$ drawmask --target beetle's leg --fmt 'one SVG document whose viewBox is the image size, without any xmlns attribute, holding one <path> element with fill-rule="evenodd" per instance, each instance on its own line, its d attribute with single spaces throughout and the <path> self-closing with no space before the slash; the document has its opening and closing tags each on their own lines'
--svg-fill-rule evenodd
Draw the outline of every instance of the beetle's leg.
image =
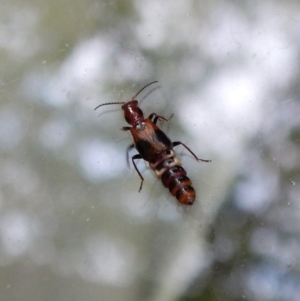
<svg viewBox="0 0 300 301">
<path fill-rule="evenodd" d="M 132 144 L 128 146 L 126 152 L 126 157 L 127 165 L 129 168 L 129 152 L 134 146 L 134 144 Z"/>
<path fill-rule="evenodd" d="M 142 156 L 139 154 L 137 154 L 132 157 L 132 162 L 135 168 L 135 169 L 139 175 L 141 179 L 141 183 L 140 185 L 139 192 L 141 191 L 143 184 L 144 179 L 138 169 L 134 161 L 134 160 L 138 159 L 142 159 Z"/>
<path fill-rule="evenodd" d="M 158 120 L 163 121 L 161 120 L 168 121 L 173 117 L 174 113 L 168 118 L 158 115 L 155 113 L 151 113 L 148 118 L 155 124 L 156 124 Z M 153 116 L 155 118 L 152 120 Z"/>
<path fill-rule="evenodd" d="M 126 131 L 130 130 L 132 128 L 130 127 L 122 127 L 121 130 Z"/>
<path fill-rule="evenodd" d="M 197 161 L 207 162 L 211 162 L 211 160 L 206 160 L 198 158 L 192 150 L 183 143 L 179 141 L 174 142 L 172 143 L 173 145 L 173 147 L 180 145 L 184 146 L 194 157 Z"/>
</svg>

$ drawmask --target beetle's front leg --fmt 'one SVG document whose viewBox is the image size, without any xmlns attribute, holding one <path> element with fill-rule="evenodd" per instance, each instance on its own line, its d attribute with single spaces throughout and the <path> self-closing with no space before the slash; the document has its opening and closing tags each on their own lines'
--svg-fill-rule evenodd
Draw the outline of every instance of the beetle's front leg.
<svg viewBox="0 0 300 301">
<path fill-rule="evenodd" d="M 126 131 L 130 130 L 132 128 L 130 127 L 122 127 L 121 130 Z"/>
</svg>

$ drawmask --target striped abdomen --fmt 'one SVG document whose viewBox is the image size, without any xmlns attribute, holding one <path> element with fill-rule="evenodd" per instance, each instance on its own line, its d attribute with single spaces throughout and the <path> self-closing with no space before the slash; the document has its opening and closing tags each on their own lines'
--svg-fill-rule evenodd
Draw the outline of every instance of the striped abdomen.
<svg viewBox="0 0 300 301">
<path fill-rule="evenodd" d="M 186 176 L 186 172 L 181 166 L 181 162 L 177 159 L 174 150 L 167 150 L 159 155 L 155 163 L 150 163 L 150 167 L 154 170 L 158 178 L 162 180 L 163 185 L 169 189 L 172 195 L 176 196 L 177 200 L 181 203 L 187 205 L 192 205 L 195 199 L 196 194 L 194 189 L 193 189 L 191 180 Z"/>
</svg>

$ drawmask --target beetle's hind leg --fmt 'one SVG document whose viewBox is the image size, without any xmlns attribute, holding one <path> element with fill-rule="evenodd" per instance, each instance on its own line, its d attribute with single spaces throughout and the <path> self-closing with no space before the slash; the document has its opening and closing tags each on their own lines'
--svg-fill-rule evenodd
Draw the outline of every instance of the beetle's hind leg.
<svg viewBox="0 0 300 301">
<path fill-rule="evenodd" d="M 158 115 L 155 113 L 151 113 L 148 118 L 155 124 L 156 124 L 158 120 L 163 121 L 161 120 L 166 121 L 168 122 L 173 116 L 174 114 L 173 112 L 169 118 L 168 118 Z M 153 116 L 154 118 L 152 121 Z"/>
<path fill-rule="evenodd" d="M 128 146 L 126 152 L 126 156 L 127 166 L 129 167 L 130 166 L 129 161 L 129 153 L 132 148 L 134 148 L 134 144 L 132 144 Z"/>
<path fill-rule="evenodd" d="M 211 160 L 206 160 L 198 158 L 192 150 L 187 146 L 183 143 L 179 141 L 175 141 L 177 142 L 173 142 L 173 147 L 175 147 L 179 145 L 181 145 L 187 149 L 193 156 L 197 161 L 207 162 L 211 162 Z"/>
<path fill-rule="evenodd" d="M 141 190 L 143 185 L 144 179 L 137 167 L 134 161 L 134 160 L 138 159 L 142 159 L 142 156 L 139 154 L 137 154 L 132 157 L 132 162 L 134 166 L 134 167 L 141 179 L 141 185 L 140 183 L 139 193 Z"/>
</svg>

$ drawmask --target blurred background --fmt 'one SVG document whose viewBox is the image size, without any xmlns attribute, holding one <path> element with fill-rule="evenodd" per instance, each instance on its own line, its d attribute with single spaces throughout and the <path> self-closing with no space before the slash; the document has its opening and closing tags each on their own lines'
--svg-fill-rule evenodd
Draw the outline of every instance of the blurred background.
<svg viewBox="0 0 300 301">
<path fill-rule="evenodd" d="M 0 279 L 0 301 L 64 300 L 165 301 L 174 300 L 197 301 L 223 300 L 299 300 L 300 290 L 300 84 L 300 1 L 199 1 L 117 0 L 113 1 L 79 0 L 50 1 L 40 0 L 0 0 Z M 168 117 L 174 113 L 171 120 L 160 125 L 172 140 L 185 142 L 200 158 L 211 159 L 212 163 L 197 162 L 181 145 L 175 148 L 197 192 L 197 201 L 188 208 L 180 205 L 143 161 L 139 159 L 138 166 L 145 179 L 143 190 L 138 194 L 140 180 L 134 169 L 126 165 L 126 148 L 132 141 L 130 133 L 119 131 L 126 124 L 120 106 L 109 106 L 93 111 L 99 103 L 129 100 L 143 85 L 158 79 L 160 88 L 149 94 L 140 105 L 146 116 L 153 112 Z"/>
</svg>

